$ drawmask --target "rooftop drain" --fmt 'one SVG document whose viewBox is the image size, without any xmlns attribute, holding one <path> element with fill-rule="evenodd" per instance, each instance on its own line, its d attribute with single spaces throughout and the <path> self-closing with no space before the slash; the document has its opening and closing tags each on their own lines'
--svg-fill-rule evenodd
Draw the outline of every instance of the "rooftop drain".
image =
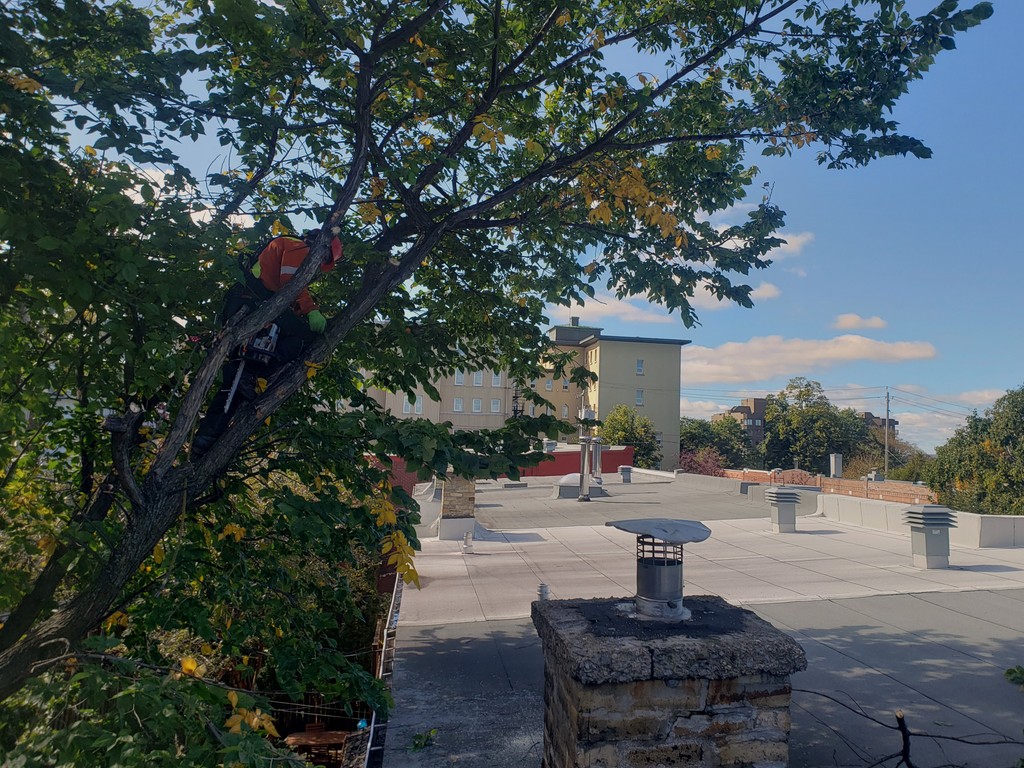
<svg viewBox="0 0 1024 768">
<path fill-rule="evenodd" d="M 677 620 L 690 618 L 690 611 L 683 606 L 683 544 L 703 541 L 710 536 L 710 528 L 697 521 L 656 518 L 615 521 L 608 521 L 606 525 L 637 535 L 637 590 L 635 600 L 636 611 L 640 617 Z"/>
</svg>

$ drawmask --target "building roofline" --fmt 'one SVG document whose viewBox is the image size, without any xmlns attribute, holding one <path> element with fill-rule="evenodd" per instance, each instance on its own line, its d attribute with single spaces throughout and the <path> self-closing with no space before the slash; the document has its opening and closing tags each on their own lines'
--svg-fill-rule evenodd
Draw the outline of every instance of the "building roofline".
<svg viewBox="0 0 1024 768">
<path fill-rule="evenodd" d="M 602 334 L 588 337 L 579 342 L 580 347 L 596 343 L 602 341 L 610 341 L 661 344 L 683 346 L 692 343 L 691 340 L 642 337 L 612 336 Z"/>
</svg>

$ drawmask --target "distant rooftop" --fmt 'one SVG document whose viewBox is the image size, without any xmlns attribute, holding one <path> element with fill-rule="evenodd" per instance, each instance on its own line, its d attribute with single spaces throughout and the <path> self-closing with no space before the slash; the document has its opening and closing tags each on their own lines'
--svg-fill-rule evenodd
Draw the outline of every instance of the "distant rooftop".
<svg viewBox="0 0 1024 768">
<path fill-rule="evenodd" d="M 548 332 L 549 337 L 558 344 L 570 346 L 588 346 L 601 341 L 609 341 L 662 344 L 682 346 L 691 343 L 691 340 L 643 337 L 617 336 L 604 335 L 600 327 L 585 326 L 579 325 L 579 317 L 570 317 L 570 325 L 554 325 Z"/>
</svg>

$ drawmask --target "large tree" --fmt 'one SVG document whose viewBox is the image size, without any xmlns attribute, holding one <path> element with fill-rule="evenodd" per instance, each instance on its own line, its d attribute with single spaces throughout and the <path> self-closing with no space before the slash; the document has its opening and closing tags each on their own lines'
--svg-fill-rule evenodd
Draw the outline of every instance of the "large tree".
<svg viewBox="0 0 1024 768">
<path fill-rule="evenodd" d="M 0 275 L 0 421 L 4 522 L 0 700 L 73 656 L 81 663 L 83 639 L 121 614 L 239 648 L 217 602 L 247 573 L 226 567 L 212 549 L 236 540 L 264 563 L 267 543 L 286 538 L 294 552 L 316 545 L 307 523 L 363 540 L 363 547 L 403 548 L 410 520 L 374 509 L 397 501 L 385 483 L 387 455 L 401 455 L 426 472 L 499 473 L 530 459 L 530 437 L 554 425 L 524 418 L 495 433 L 450 435 L 443 426 L 397 422 L 364 396 L 364 370 L 381 387 L 408 392 L 458 368 L 503 368 L 524 382 L 542 375 L 548 341 L 540 331 L 545 305 L 585 299 L 600 282 L 619 295 L 644 295 L 695 321 L 690 300 L 698 289 L 749 307 L 748 271 L 765 267 L 783 219 L 778 207 L 757 198 L 744 223 L 719 230 L 707 218 L 745 198 L 757 174 L 749 154 L 783 155 L 807 147 L 830 169 L 857 166 L 886 155 L 929 155 L 921 141 L 902 134 L 889 112 L 956 34 L 992 14 L 989 2 L 962 10 L 951 0 L 914 19 L 894 0 L 825 4 L 812 0 L 751 0 L 480 3 L 450 0 L 261 3 L 250 0 L 168 0 L 155 4 L 13 0 L 0 7 Z M 235 254 L 267 235 L 313 223 L 324 226 L 312 254 L 324 255 L 332 232 L 346 241 L 347 268 L 315 284 L 331 319 L 318 343 L 278 375 L 199 462 L 189 458 L 188 440 L 228 351 L 290 304 L 319 275 L 314 257 L 273 300 L 219 330 L 213 318 Z M 261 653 L 289 659 L 286 639 L 269 630 L 260 636 Z M 184 594 L 194 611 L 166 610 Z M 151 646 L 128 644 L 129 653 L 155 652 Z M 283 662 L 296 686 L 307 679 Z"/>
<path fill-rule="evenodd" d="M 829 467 L 829 453 L 853 455 L 866 439 L 868 434 L 867 425 L 850 409 L 839 409 L 830 402 L 818 382 L 796 377 L 778 394 L 767 398 L 765 417 L 765 439 L 763 444 L 766 466 L 788 468 L 797 467 L 807 471 L 825 473 Z"/>
<path fill-rule="evenodd" d="M 972 414 L 947 443 L 937 448 L 935 460 L 926 469 L 926 478 L 931 488 L 938 493 L 940 502 L 958 510 L 986 514 L 1024 515 L 1024 387 L 1009 391 L 1001 397 L 982 415 Z"/>
<path fill-rule="evenodd" d="M 636 409 L 623 404 L 618 404 L 612 408 L 604 418 L 598 434 L 606 444 L 630 446 L 634 449 L 633 462 L 635 466 L 643 468 L 659 468 L 662 457 L 655 428 L 651 420 L 639 413 Z"/>
<path fill-rule="evenodd" d="M 695 454 L 712 448 L 721 459 L 723 468 L 735 469 L 752 466 L 755 462 L 755 453 L 743 428 L 735 419 L 729 418 L 713 421 L 684 417 L 680 421 L 680 451 Z"/>
</svg>

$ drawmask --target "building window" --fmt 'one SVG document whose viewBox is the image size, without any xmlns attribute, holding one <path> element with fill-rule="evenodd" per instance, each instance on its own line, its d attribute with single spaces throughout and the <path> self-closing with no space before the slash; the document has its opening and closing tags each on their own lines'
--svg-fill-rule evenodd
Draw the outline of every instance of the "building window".
<svg viewBox="0 0 1024 768">
<path fill-rule="evenodd" d="M 454 375 L 454 384 L 458 386 L 463 386 L 465 378 L 465 372 L 461 370 L 457 370 Z"/>
<path fill-rule="evenodd" d="M 472 412 L 477 413 L 482 412 L 482 399 L 478 398 L 474 398 L 472 401 Z"/>
<path fill-rule="evenodd" d="M 569 391 L 569 380 L 567 379 L 563 379 L 562 382 L 562 391 Z"/>
<path fill-rule="evenodd" d="M 636 397 L 635 402 L 637 406 L 644 406 L 644 389 L 636 389 Z"/>
<path fill-rule="evenodd" d="M 757 426 L 761 426 L 762 424 L 762 420 L 760 419 L 755 419 L 754 421 L 754 425 Z"/>
<path fill-rule="evenodd" d="M 492 387 L 502 387 L 502 375 L 499 371 L 495 373 L 492 373 Z"/>
<path fill-rule="evenodd" d="M 530 384 L 531 389 L 536 390 L 537 386 L 537 379 L 533 379 Z"/>
<path fill-rule="evenodd" d="M 463 398 L 459 397 L 455 397 L 453 407 L 454 412 L 459 413 L 463 412 L 464 408 L 464 403 Z"/>
<path fill-rule="evenodd" d="M 501 400 L 496 398 L 491 399 L 490 406 L 491 413 L 501 413 Z"/>
<path fill-rule="evenodd" d="M 403 414 L 410 414 L 412 411 L 412 404 L 408 395 L 406 394 L 403 400 L 402 410 Z"/>
<path fill-rule="evenodd" d="M 753 420 L 748 418 L 744 419 L 743 423 L 748 426 L 754 425 L 753 424 Z"/>
<path fill-rule="evenodd" d="M 568 418 L 569 414 L 569 410 L 568 405 L 563 404 L 562 409 L 562 417 L 563 419 Z"/>
<path fill-rule="evenodd" d="M 483 385 L 483 371 L 476 371 L 473 375 L 473 386 L 479 387 Z"/>
<path fill-rule="evenodd" d="M 530 417 L 534 417 L 536 414 L 536 406 L 533 402 L 529 404 L 528 412 Z"/>
<path fill-rule="evenodd" d="M 550 378 L 545 381 L 545 388 L 548 392 L 553 390 L 553 382 Z"/>
<path fill-rule="evenodd" d="M 644 375 L 644 359 L 636 359 L 636 375 L 640 375 L 640 376 Z"/>
<path fill-rule="evenodd" d="M 422 415 L 423 411 L 423 398 L 418 398 L 414 405 L 414 413 L 418 415 Z"/>
</svg>

